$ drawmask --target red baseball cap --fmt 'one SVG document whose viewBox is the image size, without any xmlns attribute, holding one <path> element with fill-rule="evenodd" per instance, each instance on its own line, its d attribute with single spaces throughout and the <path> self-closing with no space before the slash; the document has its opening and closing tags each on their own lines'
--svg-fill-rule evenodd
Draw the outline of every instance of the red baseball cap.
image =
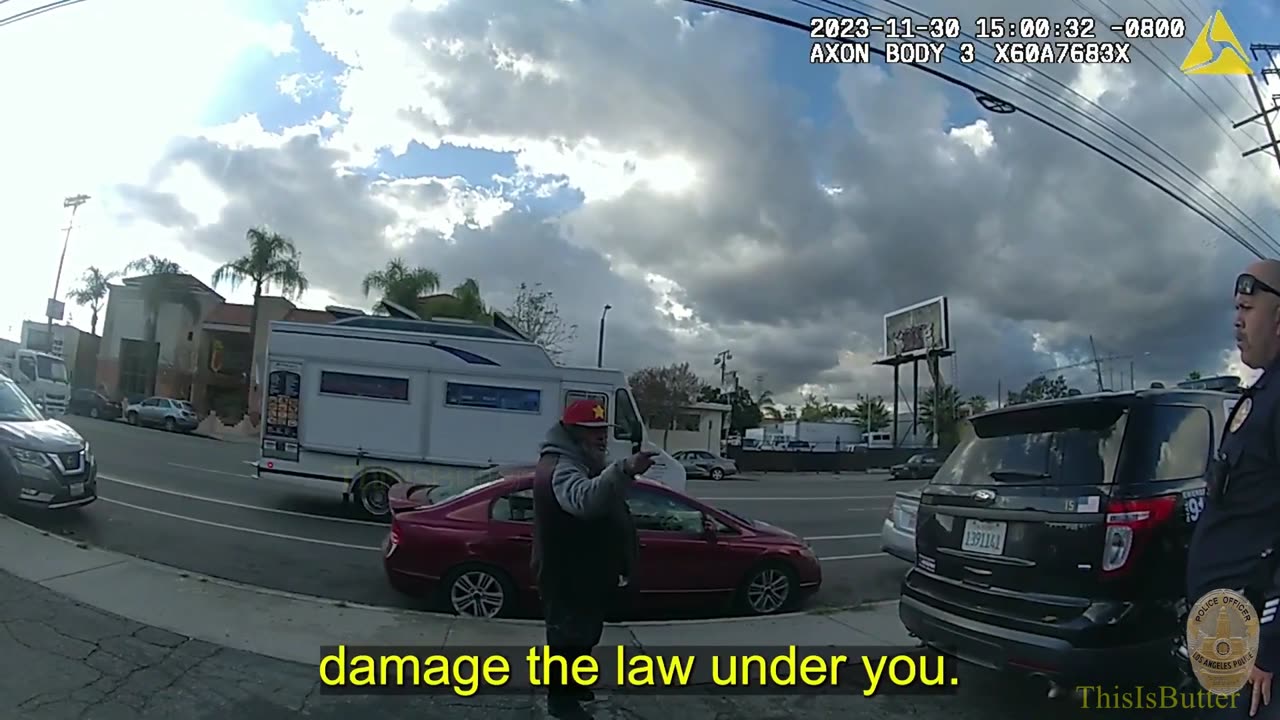
<svg viewBox="0 0 1280 720">
<path fill-rule="evenodd" d="M 589 428 L 604 428 L 610 426 L 606 409 L 599 401 L 590 399 L 581 399 L 573 402 L 565 408 L 562 418 L 562 423 L 568 426 L 573 426 Z"/>
</svg>

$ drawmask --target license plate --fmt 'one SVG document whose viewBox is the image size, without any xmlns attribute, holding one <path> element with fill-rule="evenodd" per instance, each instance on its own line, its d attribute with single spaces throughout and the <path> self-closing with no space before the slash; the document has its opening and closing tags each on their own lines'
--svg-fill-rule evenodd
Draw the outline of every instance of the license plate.
<svg viewBox="0 0 1280 720">
<path fill-rule="evenodd" d="M 70 494 L 73 496 L 80 496 L 84 494 L 85 488 L 84 483 L 82 482 L 80 483 L 74 483 L 70 485 Z"/>
<path fill-rule="evenodd" d="M 1007 529 L 1007 523 L 1000 521 L 986 521 L 970 519 L 966 522 L 960 550 L 990 555 L 1003 555 Z"/>
</svg>

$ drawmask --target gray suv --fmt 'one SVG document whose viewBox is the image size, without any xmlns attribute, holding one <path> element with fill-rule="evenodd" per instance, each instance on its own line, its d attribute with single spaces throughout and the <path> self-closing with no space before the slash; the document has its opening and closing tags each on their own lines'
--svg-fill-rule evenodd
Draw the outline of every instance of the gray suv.
<svg viewBox="0 0 1280 720">
<path fill-rule="evenodd" d="M 96 500 L 96 462 L 88 444 L 75 430 L 60 421 L 46 418 L 18 386 L 6 377 L 0 374 L 0 491 L 6 504 L 31 505 L 47 509 L 61 509 L 86 505 Z"/>
<path fill-rule="evenodd" d="M 152 427 L 162 427 L 169 431 L 193 432 L 199 424 L 193 405 L 186 401 L 162 397 L 150 397 L 138 403 L 130 405 L 125 409 L 125 417 L 129 424 Z"/>
</svg>

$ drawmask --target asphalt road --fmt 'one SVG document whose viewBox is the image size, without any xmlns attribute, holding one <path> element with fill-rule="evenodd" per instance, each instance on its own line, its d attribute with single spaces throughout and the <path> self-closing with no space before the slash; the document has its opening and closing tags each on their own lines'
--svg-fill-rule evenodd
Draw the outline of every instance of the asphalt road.
<svg viewBox="0 0 1280 720">
<path fill-rule="evenodd" d="M 252 476 L 256 445 L 132 427 L 124 424 L 73 417 L 68 421 L 89 440 L 100 463 L 99 501 L 78 513 L 34 514 L 23 518 L 45 529 L 80 538 L 92 544 L 212 576 L 270 588 L 354 602 L 397 607 L 424 607 L 389 588 L 382 573 L 379 552 L 387 524 L 360 519 L 354 508 L 343 507 L 340 496 L 261 481 Z M 896 597 L 906 564 L 879 552 L 879 533 L 894 492 L 920 483 L 887 481 L 883 476 L 862 474 L 797 476 L 774 474 L 757 478 L 690 482 L 691 493 L 707 502 L 790 530 L 808 538 L 823 561 L 824 585 L 812 606 L 841 606 Z"/>
</svg>

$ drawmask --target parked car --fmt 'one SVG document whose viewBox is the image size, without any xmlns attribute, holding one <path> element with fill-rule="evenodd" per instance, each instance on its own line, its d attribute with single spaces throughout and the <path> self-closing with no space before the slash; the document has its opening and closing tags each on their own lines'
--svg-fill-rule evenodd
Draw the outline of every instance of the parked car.
<svg viewBox="0 0 1280 720">
<path fill-rule="evenodd" d="M 152 427 L 162 427 L 169 431 L 193 432 L 199 423 L 194 408 L 188 401 L 162 397 L 150 397 L 138 403 L 129 405 L 125 410 L 125 418 L 132 425 Z"/>
<path fill-rule="evenodd" d="M 483 617 L 503 616 L 536 607 L 538 595 L 530 565 L 533 511 L 533 467 L 490 468 L 468 481 L 438 485 L 398 484 L 391 491 L 392 525 L 384 546 L 384 569 L 393 587 L 411 594 L 437 594 L 454 613 Z M 768 615 L 794 608 L 821 586 L 822 572 L 814 552 L 802 538 L 780 528 L 712 507 L 655 482 L 641 479 L 629 489 L 627 500 L 640 537 L 641 548 L 630 585 L 630 608 L 641 613 L 665 610 L 706 608 L 732 604 L 747 614 Z"/>
<path fill-rule="evenodd" d="M 883 524 L 881 536 L 881 549 L 888 554 L 913 564 L 916 556 L 915 543 L 915 529 L 921 493 L 920 489 L 896 493 L 892 507 Z"/>
<path fill-rule="evenodd" d="M 934 476 L 941 464 L 935 455 L 929 454 L 917 454 L 912 456 L 904 463 L 893 465 L 890 469 L 891 480 L 903 479 L 928 479 Z"/>
<path fill-rule="evenodd" d="M 71 414 L 111 420 L 119 419 L 123 414 L 123 408 L 120 402 L 112 400 L 103 394 L 92 389 L 80 388 L 72 391 L 67 411 Z"/>
<path fill-rule="evenodd" d="M 18 386 L 7 377 L 0 375 L 0 492 L 6 504 L 19 504 L 54 510 L 86 505 L 96 500 L 96 463 L 88 443 L 73 429 L 59 420 L 46 418 Z"/>
<path fill-rule="evenodd" d="M 683 465 L 688 476 L 707 477 L 714 481 L 719 481 L 729 476 L 737 474 L 738 469 L 734 461 L 704 450 L 685 450 L 672 453 L 672 457 Z"/>
<path fill-rule="evenodd" d="M 974 416 L 965 426 L 964 437 L 921 494 L 916 529 L 916 562 L 903 581 L 899 614 L 907 630 L 935 649 L 988 668 L 1043 678 L 1059 689 L 1101 682 L 1172 681 L 1177 670 L 1185 673 L 1185 557 L 1191 530 L 1204 504 L 1204 474 L 1229 407 L 1239 396 L 1209 391 L 1156 389 L 1073 397 L 1005 408 Z"/>
</svg>

